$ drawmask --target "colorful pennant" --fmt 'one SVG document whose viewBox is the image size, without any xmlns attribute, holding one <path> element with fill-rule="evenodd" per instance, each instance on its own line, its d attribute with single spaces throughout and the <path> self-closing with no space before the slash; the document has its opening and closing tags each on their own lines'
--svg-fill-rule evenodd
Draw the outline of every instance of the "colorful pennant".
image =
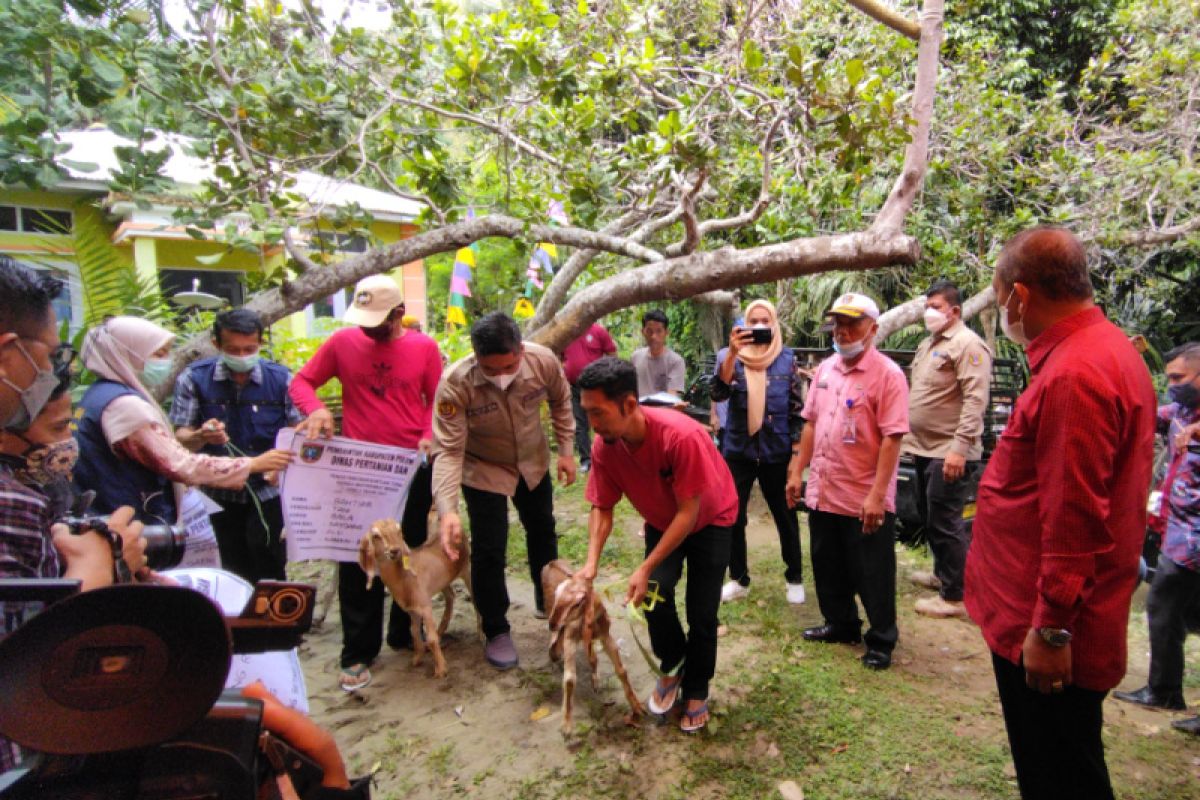
<svg viewBox="0 0 1200 800">
<path fill-rule="evenodd" d="M 472 296 L 470 285 L 472 278 L 472 271 L 476 263 L 474 244 L 469 247 L 462 248 L 457 251 L 450 284 L 450 295 L 447 309 L 446 320 L 447 326 L 458 325 L 465 326 L 467 322 L 464 308 L 465 306 L 464 298 Z M 472 220 L 475 216 L 473 208 L 468 210 L 467 218 Z"/>
</svg>

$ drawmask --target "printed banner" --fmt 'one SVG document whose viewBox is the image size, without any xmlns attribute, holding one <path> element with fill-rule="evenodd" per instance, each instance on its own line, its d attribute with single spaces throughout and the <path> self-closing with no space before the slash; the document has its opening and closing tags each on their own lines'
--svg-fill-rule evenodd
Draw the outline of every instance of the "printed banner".
<svg viewBox="0 0 1200 800">
<path fill-rule="evenodd" d="M 360 539 L 375 521 L 386 518 L 401 519 L 413 474 L 420 464 L 420 455 L 416 450 L 369 443 L 342 437 L 309 439 L 296 435 L 294 428 L 284 428 L 277 434 L 276 447 L 290 450 L 297 455 L 294 461 L 282 474 L 281 489 L 289 561 L 324 559 L 347 562 L 356 561 Z"/>
</svg>

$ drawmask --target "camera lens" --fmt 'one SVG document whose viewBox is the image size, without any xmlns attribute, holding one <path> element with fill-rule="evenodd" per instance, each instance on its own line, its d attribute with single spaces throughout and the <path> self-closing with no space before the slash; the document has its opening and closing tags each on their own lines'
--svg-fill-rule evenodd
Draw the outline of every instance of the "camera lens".
<svg viewBox="0 0 1200 800">
<path fill-rule="evenodd" d="M 145 556 L 149 567 L 154 570 L 166 570 L 177 566 L 183 558 L 186 548 L 186 533 L 182 526 L 159 524 L 159 525 L 145 525 L 142 535 L 146 542 Z"/>
</svg>

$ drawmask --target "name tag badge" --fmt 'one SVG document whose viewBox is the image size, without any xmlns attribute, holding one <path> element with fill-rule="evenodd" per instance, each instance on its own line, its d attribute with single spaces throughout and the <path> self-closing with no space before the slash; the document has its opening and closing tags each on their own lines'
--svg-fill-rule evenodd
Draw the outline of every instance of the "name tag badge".
<svg viewBox="0 0 1200 800">
<path fill-rule="evenodd" d="M 828 389 L 827 381 L 822 380 L 817 382 L 816 387 L 818 389 Z"/>
</svg>

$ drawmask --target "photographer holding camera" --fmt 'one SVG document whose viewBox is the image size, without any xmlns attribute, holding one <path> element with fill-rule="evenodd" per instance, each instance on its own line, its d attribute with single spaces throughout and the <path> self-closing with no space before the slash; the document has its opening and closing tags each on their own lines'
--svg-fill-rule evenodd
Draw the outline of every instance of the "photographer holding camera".
<svg viewBox="0 0 1200 800">
<path fill-rule="evenodd" d="M 101 536 L 71 536 L 66 526 L 53 524 L 64 509 L 62 500 L 50 498 L 45 487 L 56 482 L 51 476 L 68 479 L 74 458 L 70 447 L 55 446 L 62 441 L 70 441 L 70 399 L 66 392 L 73 351 L 58 342 L 56 317 L 51 303 L 61 290 L 61 283 L 14 261 L 0 255 L 0 294 L 6 301 L 0 308 L 0 483 L 0 578 L 67 578 L 80 580 L 84 591 L 114 582 L 113 547 Z M 140 523 L 132 523 L 132 509 L 118 509 L 109 520 L 109 529 L 121 538 L 123 555 L 132 574 L 145 566 Z M 18 753 L 10 743 L 0 738 L 0 770 L 8 769 L 18 760 Z"/>
<path fill-rule="evenodd" d="M 775 523 L 785 568 L 786 597 L 790 604 L 802 604 L 805 600 L 802 572 L 802 557 L 797 512 L 788 507 L 785 491 L 788 463 L 802 427 L 802 376 L 797 370 L 792 349 L 784 346 L 775 306 L 765 299 L 750 301 L 744 312 L 744 326 L 734 326 L 728 346 L 718 353 L 715 373 L 711 382 L 711 398 L 715 402 L 729 401 L 721 450 L 735 483 L 739 501 L 738 519 L 733 527 L 728 581 L 721 590 L 722 603 L 746 597 L 751 589 L 745 532 L 750 491 L 757 480 Z"/>
</svg>

